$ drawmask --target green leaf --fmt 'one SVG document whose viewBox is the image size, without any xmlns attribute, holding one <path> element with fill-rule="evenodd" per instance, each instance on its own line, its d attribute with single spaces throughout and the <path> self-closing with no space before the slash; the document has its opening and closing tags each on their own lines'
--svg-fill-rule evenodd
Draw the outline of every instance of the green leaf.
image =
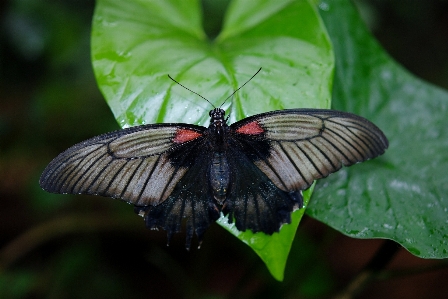
<svg viewBox="0 0 448 299">
<path fill-rule="evenodd" d="M 286 266 L 286 263 L 297 228 L 302 217 L 306 209 L 301 209 L 293 212 L 291 224 L 282 226 L 280 233 L 276 233 L 271 236 L 269 236 L 263 233 L 254 233 L 250 230 L 243 232 L 237 230 L 234 224 L 228 224 L 227 217 L 221 217 L 217 222 L 243 242 L 252 248 L 259 256 L 268 267 L 270 272 L 277 280 L 282 281 L 284 276 L 284 270 Z M 304 201 L 304 205 L 306 208 L 314 188 L 314 184 L 311 188 L 303 192 Z"/>
<path fill-rule="evenodd" d="M 359 238 L 385 238 L 395 240 L 416 256 L 427 258 L 448 258 L 448 186 L 447 182 L 448 158 L 448 93 L 416 78 L 392 60 L 369 34 L 350 2 L 346 0 L 333 0 L 320 2 L 320 12 L 329 31 L 336 52 L 336 68 L 333 99 L 333 108 L 353 112 L 371 120 L 383 129 L 390 142 L 390 147 L 384 156 L 355 167 L 345 169 L 318 183 L 313 197 L 306 212 L 311 216 L 352 237 Z"/>
<path fill-rule="evenodd" d="M 98 0 L 95 12 L 92 33 L 92 61 L 99 86 L 120 125 L 124 127 L 157 122 L 181 122 L 207 125 L 210 104 L 168 79 L 167 74 L 207 98 L 216 106 L 220 106 L 230 94 L 247 80 L 262 66 L 264 70 L 223 105 L 232 122 L 254 114 L 279 109 L 303 107 L 329 108 L 334 61 L 331 45 L 322 22 L 314 6 L 305 0 L 295 1 L 288 0 L 280 1 L 234 1 L 229 4 L 220 35 L 213 41 L 208 40 L 203 31 L 199 2 L 193 0 L 147 1 L 141 0 L 128 1 Z M 304 210 L 295 213 L 292 225 L 285 225 L 279 234 L 268 236 L 262 234 L 244 237 L 246 242 L 261 256 L 275 278 L 282 280 L 285 261 L 298 223 Z M 221 219 L 220 224 L 230 229 L 228 224 Z M 268 251 L 263 249 L 266 243 L 270 243 Z M 249 234 L 241 234 L 231 229 L 238 236 Z"/>
</svg>

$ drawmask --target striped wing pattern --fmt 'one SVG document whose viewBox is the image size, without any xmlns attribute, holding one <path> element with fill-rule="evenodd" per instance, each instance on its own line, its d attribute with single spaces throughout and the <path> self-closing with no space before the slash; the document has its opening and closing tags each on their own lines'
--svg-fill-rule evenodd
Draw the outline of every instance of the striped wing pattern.
<svg viewBox="0 0 448 299">
<path fill-rule="evenodd" d="M 253 122 L 259 125 L 265 132 L 264 136 L 270 145 L 270 154 L 266 157 L 261 155 L 254 162 L 261 171 L 266 174 L 277 187 L 285 191 L 294 191 L 307 189 L 316 179 L 322 178 L 338 170 L 343 166 L 347 166 L 373 158 L 383 154 L 388 145 L 387 137 L 371 122 L 354 114 L 332 110 L 308 109 L 291 109 L 264 113 L 247 118 L 232 125 L 232 129 L 236 130 Z"/>
<path fill-rule="evenodd" d="M 175 149 L 179 150 L 185 144 L 176 144 L 172 142 L 178 130 L 184 129 L 178 124 L 165 124 L 163 125 L 149 125 L 130 128 L 98 136 L 73 146 L 55 158 L 44 171 L 40 180 L 40 185 L 44 190 L 55 193 L 90 194 L 122 199 L 139 206 L 150 205 L 156 205 L 164 200 L 170 195 L 178 181 L 183 177 L 188 169 L 170 163 L 169 152 Z M 183 125 L 187 129 L 202 134 L 205 128 L 191 125 Z"/>
<path fill-rule="evenodd" d="M 146 206 L 140 207 L 136 206 L 136 212 L 143 216 L 147 227 L 151 229 L 156 229 L 161 228 L 167 231 L 168 237 L 168 243 L 173 234 L 181 231 L 184 221 L 186 232 L 186 246 L 188 250 L 194 233 L 195 233 L 200 244 L 206 229 L 215 221 L 219 218 L 221 208 L 213 198 L 209 185 L 205 178 L 207 178 L 209 171 L 209 164 L 210 158 L 208 148 L 199 143 L 195 143 L 178 153 L 173 153 L 174 156 L 181 155 L 185 162 L 190 161 L 192 162 L 187 171 L 178 182 L 167 199 L 157 205 Z"/>
</svg>

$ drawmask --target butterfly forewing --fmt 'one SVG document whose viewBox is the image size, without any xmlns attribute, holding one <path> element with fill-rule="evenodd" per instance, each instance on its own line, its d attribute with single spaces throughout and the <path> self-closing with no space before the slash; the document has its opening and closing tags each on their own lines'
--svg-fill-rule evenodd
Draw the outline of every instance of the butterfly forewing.
<svg viewBox="0 0 448 299">
<path fill-rule="evenodd" d="M 343 165 L 348 166 L 381 155 L 388 146 L 388 141 L 382 132 L 373 124 L 364 118 L 348 113 L 331 110 L 307 109 L 292 109 L 265 113 L 249 117 L 230 126 L 238 134 L 261 135 L 270 145 L 269 156 L 261 156 L 253 161 L 269 178 L 278 188 L 287 191 L 302 190 L 307 188 L 317 179 L 325 177 L 341 168 Z"/>
<path fill-rule="evenodd" d="M 98 136 L 76 145 L 63 152 L 50 163 L 42 174 L 40 183 L 42 188 L 50 192 L 59 193 L 91 194 L 123 199 L 137 205 L 157 204 L 164 201 L 171 193 L 177 183 L 186 172 L 187 168 L 172 164 L 169 158 L 170 152 L 200 139 L 205 128 L 191 125 L 165 124 L 167 125 L 151 125 L 135 127 Z"/>
</svg>

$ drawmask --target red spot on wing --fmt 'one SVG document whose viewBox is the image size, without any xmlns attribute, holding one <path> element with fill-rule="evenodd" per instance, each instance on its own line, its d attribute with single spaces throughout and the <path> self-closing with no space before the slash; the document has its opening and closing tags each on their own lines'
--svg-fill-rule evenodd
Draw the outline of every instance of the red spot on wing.
<svg viewBox="0 0 448 299">
<path fill-rule="evenodd" d="M 196 131 L 188 129 L 178 129 L 173 139 L 173 142 L 178 143 L 182 143 L 190 141 L 202 136 L 202 134 Z"/>
<path fill-rule="evenodd" d="M 261 127 L 257 121 L 253 121 L 253 122 L 248 123 L 237 129 L 236 132 L 243 134 L 248 134 L 252 135 L 261 134 L 265 132 L 263 128 Z"/>
</svg>

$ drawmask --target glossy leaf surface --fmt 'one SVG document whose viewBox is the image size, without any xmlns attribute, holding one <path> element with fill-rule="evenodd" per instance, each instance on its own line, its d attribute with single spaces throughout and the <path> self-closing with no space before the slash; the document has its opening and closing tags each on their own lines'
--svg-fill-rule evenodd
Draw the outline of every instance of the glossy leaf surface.
<svg viewBox="0 0 448 299">
<path fill-rule="evenodd" d="M 214 41 L 209 40 L 202 29 L 202 19 L 199 2 L 193 0 L 149 1 L 125 1 L 99 0 L 97 5 L 94 18 L 92 36 L 92 61 L 99 86 L 120 125 L 124 127 L 157 122 L 180 122 L 207 125 L 210 104 L 168 79 L 167 74 L 208 99 L 216 106 L 220 106 L 229 95 L 246 81 L 262 66 L 264 70 L 223 105 L 230 117 L 230 123 L 253 114 L 280 109 L 305 107 L 329 108 L 330 100 L 334 60 L 331 45 L 322 22 L 314 6 L 306 0 L 294 1 L 232 1 L 226 12 L 221 33 Z M 272 237 L 257 233 L 257 237 L 234 232 L 261 256 L 276 279 L 282 279 L 285 262 L 297 226 L 304 210 L 295 214 L 293 224 L 282 228 L 280 234 Z M 233 231 L 225 221 L 219 221 L 222 225 Z M 267 242 L 272 248 L 265 252 Z"/>
<path fill-rule="evenodd" d="M 447 180 L 448 158 L 448 93 L 416 78 L 392 60 L 370 35 L 350 2 L 345 0 L 334 0 L 320 2 L 320 12 L 328 29 L 335 49 L 336 59 L 336 67 L 333 100 L 333 108 L 359 114 L 371 120 L 383 129 L 390 142 L 390 147 L 384 156 L 360 165 L 344 169 L 318 183 L 307 211 L 309 215 L 331 226 L 346 235 L 357 238 L 386 238 L 394 240 L 402 245 L 414 255 L 425 258 L 448 258 L 448 187 Z"/>
</svg>

